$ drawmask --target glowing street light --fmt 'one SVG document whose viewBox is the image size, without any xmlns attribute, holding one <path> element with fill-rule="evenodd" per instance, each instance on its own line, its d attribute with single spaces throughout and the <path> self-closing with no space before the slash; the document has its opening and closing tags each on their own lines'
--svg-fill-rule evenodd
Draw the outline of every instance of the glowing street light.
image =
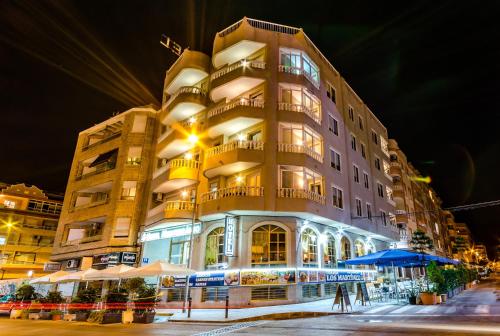
<svg viewBox="0 0 500 336">
<path fill-rule="evenodd" d="M 198 141 L 199 139 L 197 135 L 195 134 L 190 134 L 187 139 L 189 143 L 190 143 L 194 146 Z"/>
</svg>

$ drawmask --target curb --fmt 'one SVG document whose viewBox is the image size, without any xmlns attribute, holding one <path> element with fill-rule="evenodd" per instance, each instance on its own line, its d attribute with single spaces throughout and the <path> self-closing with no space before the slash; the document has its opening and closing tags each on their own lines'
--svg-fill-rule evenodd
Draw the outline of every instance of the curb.
<svg viewBox="0 0 500 336">
<path fill-rule="evenodd" d="M 207 323 L 224 323 L 247 322 L 263 320 L 284 320 L 306 318 L 310 318 L 327 316 L 334 315 L 341 315 L 352 314 L 350 313 L 328 312 L 290 312 L 288 313 L 279 313 L 262 315 L 242 318 L 227 319 L 215 320 L 207 320 L 189 319 L 185 318 L 181 319 L 169 319 L 169 322 L 184 322 Z"/>
</svg>

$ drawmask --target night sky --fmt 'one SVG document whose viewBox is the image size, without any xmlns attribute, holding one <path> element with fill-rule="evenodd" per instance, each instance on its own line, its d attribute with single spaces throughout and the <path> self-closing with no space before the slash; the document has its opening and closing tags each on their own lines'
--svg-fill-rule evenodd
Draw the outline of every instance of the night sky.
<svg viewBox="0 0 500 336">
<path fill-rule="evenodd" d="M 457 1 L 301 1 L 123 1 L 4 1 L 0 2 L 0 94 L 1 104 L 0 159 L 0 181 L 11 183 L 22 182 L 33 184 L 50 191 L 64 192 L 78 132 L 133 106 L 159 102 L 165 73 L 176 57 L 158 43 L 163 32 L 183 46 L 210 53 L 214 34 L 245 16 L 303 28 L 309 36 L 388 129 L 391 138 L 395 138 L 412 163 L 424 174 L 432 177 L 432 185 L 442 199 L 445 207 L 500 199 L 500 102 L 497 91 L 500 87 L 500 1 L 467 2 Z M 499 243 L 500 206 L 456 213 L 456 220 L 468 223 L 477 242 L 487 243 L 492 257 L 495 245 Z"/>
</svg>

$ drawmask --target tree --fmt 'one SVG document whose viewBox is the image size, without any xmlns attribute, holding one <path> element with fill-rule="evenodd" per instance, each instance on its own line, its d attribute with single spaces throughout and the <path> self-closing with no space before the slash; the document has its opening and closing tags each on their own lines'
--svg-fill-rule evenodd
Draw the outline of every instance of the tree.
<svg viewBox="0 0 500 336">
<path fill-rule="evenodd" d="M 410 243 L 410 244 L 413 250 L 417 252 L 422 253 L 427 249 L 432 249 L 433 247 L 433 243 L 432 239 L 428 237 L 425 233 L 419 229 L 413 233 Z"/>
</svg>

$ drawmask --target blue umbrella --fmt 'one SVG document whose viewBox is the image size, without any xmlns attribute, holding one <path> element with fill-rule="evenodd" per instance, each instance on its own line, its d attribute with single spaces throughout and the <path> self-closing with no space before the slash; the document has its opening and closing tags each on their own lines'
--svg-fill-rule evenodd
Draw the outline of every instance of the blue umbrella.
<svg viewBox="0 0 500 336">
<path fill-rule="evenodd" d="M 423 254 L 421 254 L 405 250 L 393 249 L 387 249 L 389 250 L 384 250 L 352 259 L 346 260 L 345 263 L 347 265 L 366 265 L 389 266 L 399 266 L 399 267 L 420 265 L 426 261 Z"/>
</svg>

